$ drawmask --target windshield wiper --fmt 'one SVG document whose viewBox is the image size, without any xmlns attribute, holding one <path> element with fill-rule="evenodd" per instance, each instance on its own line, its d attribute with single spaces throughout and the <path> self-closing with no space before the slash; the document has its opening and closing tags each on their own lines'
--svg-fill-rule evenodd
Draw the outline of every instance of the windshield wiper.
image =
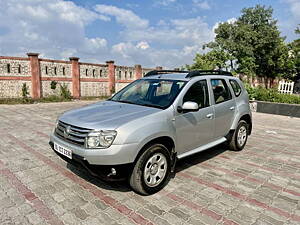
<svg viewBox="0 0 300 225">
<path fill-rule="evenodd" d="M 130 101 L 122 100 L 112 100 L 114 101 L 122 103 L 135 104 L 137 103 L 135 103 Z"/>
<path fill-rule="evenodd" d="M 146 104 L 138 104 L 142 106 L 152 107 L 156 108 L 163 109 L 163 107 L 158 105 Z"/>
</svg>

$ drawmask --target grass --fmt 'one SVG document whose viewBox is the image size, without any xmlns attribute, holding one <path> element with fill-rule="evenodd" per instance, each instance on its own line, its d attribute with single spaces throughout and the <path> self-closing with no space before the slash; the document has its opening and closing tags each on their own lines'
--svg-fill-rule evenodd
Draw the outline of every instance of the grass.
<svg viewBox="0 0 300 225">
<path fill-rule="evenodd" d="M 39 99 L 25 98 L 0 98 L 0 104 L 27 104 L 42 103 L 61 102 L 67 102 L 75 100 L 75 99 L 70 98 L 66 98 L 59 96 L 52 95 L 50 96 Z M 92 101 L 93 100 L 104 100 L 108 98 L 108 96 L 92 97 L 92 96 L 90 97 L 81 97 L 80 100 Z"/>
</svg>

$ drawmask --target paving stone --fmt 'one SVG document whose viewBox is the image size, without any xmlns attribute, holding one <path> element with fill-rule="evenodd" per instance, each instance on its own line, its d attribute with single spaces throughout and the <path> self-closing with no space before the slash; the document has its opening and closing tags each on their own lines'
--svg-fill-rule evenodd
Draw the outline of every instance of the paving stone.
<svg viewBox="0 0 300 225">
<path fill-rule="evenodd" d="M 36 225 L 34 224 L 38 224 L 44 221 L 43 220 L 36 212 L 35 212 L 33 212 L 27 215 L 26 216 L 29 222 L 30 223 Z"/>
<path fill-rule="evenodd" d="M 130 190 L 127 184 L 123 183 L 112 184 L 98 180 L 91 176 L 85 171 L 69 164 L 60 159 L 49 147 L 47 135 L 52 132 L 57 115 L 66 110 L 92 103 L 83 101 L 74 102 L 26 105 L 1 105 L 0 122 L 0 224 L 46 224 L 45 220 L 40 214 L 47 216 L 50 212 L 66 224 L 135 224 L 144 221 L 156 224 L 221 224 L 225 221 L 216 218 L 230 219 L 240 224 L 251 224 L 298 225 L 297 221 L 289 219 L 277 211 L 264 206 L 272 206 L 288 214 L 300 215 L 300 201 L 299 197 L 300 187 L 300 119 L 266 114 L 253 113 L 255 124 L 248 143 L 243 151 L 239 152 L 226 151 L 223 145 L 179 161 L 177 167 L 178 172 L 162 192 L 149 196 L 140 196 Z M 27 188 L 18 190 L 12 183 L 11 177 L 2 174 L 2 164 L 17 177 L 23 186 Z M 103 194 L 122 205 L 118 210 L 113 200 L 106 203 L 102 200 Z M 276 130 L 277 135 L 268 134 L 265 130 Z M 29 199 L 33 198 L 42 202 L 34 205 Z M 19 140 L 19 144 L 8 136 L 13 136 Z M 132 210 L 129 215 L 126 207 Z M 181 174 L 188 174 L 192 179 Z"/>
<path fill-rule="evenodd" d="M 93 204 L 99 209 L 104 210 L 109 207 L 104 203 L 102 201 L 95 199 L 97 200 L 92 201 L 92 205 Z"/>
<path fill-rule="evenodd" d="M 154 214 L 157 215 L 163 215 L 161 214 L 165 213 L 165 211 L 160 209 L 156 206 L 152 204 L 149 204 L 145 207 Z"/>
</svg>

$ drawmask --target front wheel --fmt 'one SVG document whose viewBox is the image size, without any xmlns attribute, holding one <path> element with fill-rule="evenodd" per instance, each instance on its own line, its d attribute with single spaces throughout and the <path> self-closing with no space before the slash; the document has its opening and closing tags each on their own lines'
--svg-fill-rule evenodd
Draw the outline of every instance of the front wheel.
<svg viewBox="0 0 300 225">
<path fill-rule="evenodd" d="M 245 146 L 248 138 L 249 130 L 249 126 L 244 120 L 240 120 L 242 121 L 239 121 L 238 125 L 231 139 L 231 140 L 228 141 L 230 149 L 236 151 L 241 151 Z"/>
<path fill-rule="evenodd" d="M 157 192 L 163 188 L 168 181 L 170 176 L 170 155 L 168 149 L 164 145 L 160 144 L 153 144 L 146 149 L 137 160 L 130 178 L 129 182 L 134 191 L 144 195 L 149 195 Z"/>
</svg>

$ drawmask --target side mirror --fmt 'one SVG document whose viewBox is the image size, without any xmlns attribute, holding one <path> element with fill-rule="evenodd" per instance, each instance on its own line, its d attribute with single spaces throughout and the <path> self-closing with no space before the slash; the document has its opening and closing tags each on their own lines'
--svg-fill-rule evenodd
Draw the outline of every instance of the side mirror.
<svg viewBox="0 0 300 225">
<path fill-rule="evenodd" d="M 177 110 L 179 113 L 184 112 L 194 112 L 199 110 L 199 106 L 196 102 L 189 101 L 185 102 L 182 106 L 183 107 L 179 106 L 178 106 Z"/>
</svg>

